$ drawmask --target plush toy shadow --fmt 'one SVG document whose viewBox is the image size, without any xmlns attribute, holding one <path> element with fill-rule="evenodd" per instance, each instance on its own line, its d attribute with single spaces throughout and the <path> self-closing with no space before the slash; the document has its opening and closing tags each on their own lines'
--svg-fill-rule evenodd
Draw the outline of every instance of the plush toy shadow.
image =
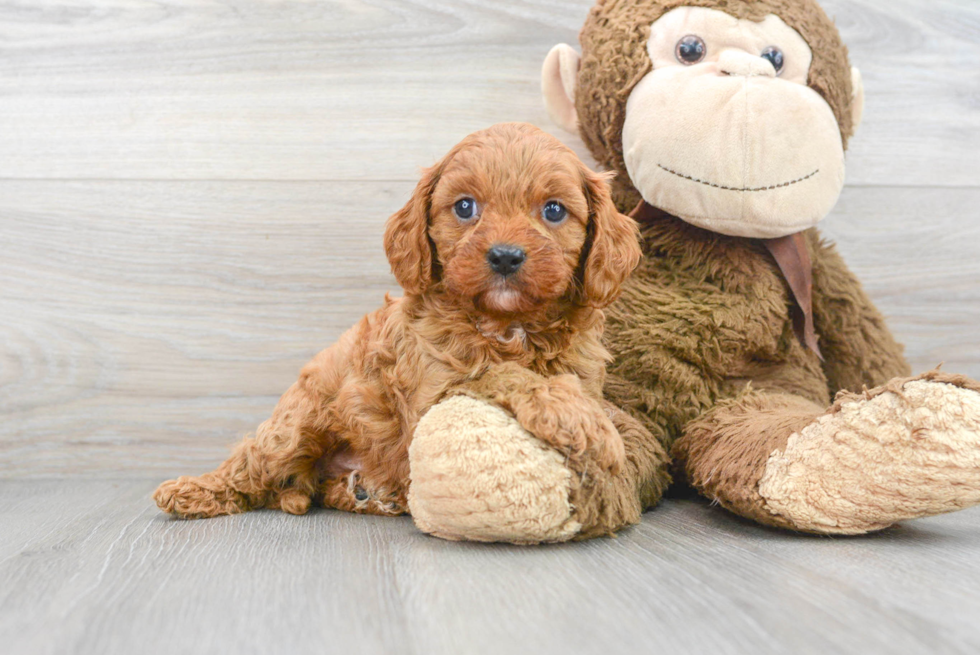
<svg viewBox="0 0 980 655">
<path fill-rule="evenodd" d="M 614 356 L 604 389 L 608 413 L 623 437 L 628 465 L 616 475 L 580 463 L 574 467 L 528 432 L 490 396 L 473 393 L 436 404 L 418 424 L 410 450 L 409 508 L 420 529 L 443 538 L 527 543 L 561 541 L 612 533 L 638 521 L 643 510 L 657 503 L 667 485 L 671 466 L 702 494 L 741 516 L 780 528 L 823 534 L 859 534 L 882 529 L 902 520 L 948 512 L 980 503 L 980 384 L 962 376 L 933 371 L 914 378 L 883 318 L 832 246 L 822 242 L 814 227 L 835 205 L 844 182 L 844 149 L 864 109 L 861 81 L 832 22 L 813 0 L 627 0 L 598 2 L 581 32 L 582 57 L 567 45 L 554 48 L 543 66 L 543 93 L 554 120 L 582 137 L 599 163 L 618 173 L 613 183 L 617 205 L 640 221 L 645 256 L 619 301 L 607 311 L 606 342 Z"/>
</svg>

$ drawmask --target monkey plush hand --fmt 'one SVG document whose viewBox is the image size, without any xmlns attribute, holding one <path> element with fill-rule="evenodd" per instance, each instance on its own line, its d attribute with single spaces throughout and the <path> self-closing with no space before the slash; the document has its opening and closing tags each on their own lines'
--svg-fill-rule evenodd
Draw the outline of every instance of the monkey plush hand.
<svg viewBox="0 0 980 655">
<path fill-rule="evenodd" d="M 479 427 L 486 438 L 457 443 L 454 460 L 480 463 L 460 474 L 443 469 L 439 494 L 420 499 L 416 520 L 427 531 L 458 539 L 556 540 L 607 533 L 637 520 L 639 511 L 657 502 L 665 482 L 664 467 L 670 463 L 701 493 L 733 512 L 768 525 L 813 533 L 856 534 L 882 529 L 898 521 L 956 510 L 980 503 L 980 384 L 964 377 L 934 371 L 914 378 L 885 322 L 835 250 L 813 227 L 831 211 L 843 187 L 846 142 L 861 120 L 863 97 L 860 74 L 851 68 L 837 29 L 814 0 L 599 0 L 580 33 L 582 56 L 567 44 L 554 47 L 544 63 L 542 89 L 554 122 L 581 136 L 599 163 L 617 174 L 612 184 L 617 205 L 640 221 L 645 256 L 619 301 L 607 311 L 606 342 L 613 354 L 604 391 L 606 398 L 643 428 L 624 432 L 628 466 L 616 476 L 595 481 L 581 512 L 573 493 L 559 485 L 557 514 L 522 500 L 507 500 L 514 517 L 484 501 L 486 488 L 519 489 L 522 474 L 535 480 L 535 493 L 545 499 L 544 470 L 573 485 L 587 475 L 564 476 L 561 461 L 498 456 L 497 443 L 510 442 L 514 453 L 536 445 L 534 437 L 512 423 L 493 425 L 479 418 L 486 405 L 453 412 L 439 406 L 415 434 L 420 447 L 446 444 L 451 424 Z"/>
</svg>

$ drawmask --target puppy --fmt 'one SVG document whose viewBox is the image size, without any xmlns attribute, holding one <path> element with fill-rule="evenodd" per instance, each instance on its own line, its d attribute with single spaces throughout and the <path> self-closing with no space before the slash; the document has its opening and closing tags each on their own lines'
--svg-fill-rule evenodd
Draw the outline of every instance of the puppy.
<svg viewBox="0 0 980 655">
<path fill-rule="evenodd" d="M 502 124 L 468 136 L 423 176 L 407 205 L 388 220 L 383 244 L 394 274 L 406 294 L 367 316 L 309 363 L 254 436 L 244 439 L 217 470 L 199 477 L 182 477 L 162 484 L 153 495 L 161 510 L 183 518 L 202 518 L 271 506 L 295 514 L 305 513 L 314 499 L 326 506 L 357 512 L 392 515 L 406 512 L 409 480 L 408 446 L 419 418 L 438 401 L 468 386 L 512 411 L 525 428 L 575 461 L 589 460 L 613 471 L 624 462 L 623 442 L 599 404 L 608 354 L 601 343 L 604 307 L 618 297 L 620 286 L 640 259 L 637 224 L 615 210 L 605 178 L 588 170 L 568 147 L 528 124 Z"/>
</svg>

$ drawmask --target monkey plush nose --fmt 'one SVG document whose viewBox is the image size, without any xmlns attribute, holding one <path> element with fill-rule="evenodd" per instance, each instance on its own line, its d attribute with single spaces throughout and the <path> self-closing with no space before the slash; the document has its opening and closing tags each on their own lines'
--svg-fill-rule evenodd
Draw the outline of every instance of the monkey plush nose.
<svg viewBox="0 0 980 655">
<path fill-rule="evenodd" d="M 744 51 L 733 49 L 728 49 L 719 54 L 718 65 L 721 72 L 730 76 L 753 77 L 776 77 L 777 72 L 774 66 L 769 60 L 759 56 L 752 55 Z"/>
<path fill-rule="evenodd" d="M 526 256 L 524 250 L 518 247 L 509 245 L 494 245 L 487 253 L 487 260 L 492 270 L 497 273 L 504 276 L 508 276 L 516 272 L 521 266 L 525 260 Z"/>
</svg>

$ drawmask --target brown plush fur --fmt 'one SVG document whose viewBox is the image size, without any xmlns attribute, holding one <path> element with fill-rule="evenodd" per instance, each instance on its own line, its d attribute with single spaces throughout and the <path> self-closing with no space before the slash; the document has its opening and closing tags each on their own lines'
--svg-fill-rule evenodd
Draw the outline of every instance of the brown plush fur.
<svg viewBox="0 0 980 655">
<path fill-rule="evenodd" d="M 768 14 L 776 14 L 800 33 L 813 52 L 808 84 L 826 100 L 836 116 L 845 146 L 854 129 L 850 106 L 852 89 L 851 74 L 846 49 L 835 26 L 815 0 L 600 0 L 590 13 L 580 34 L 582 58 L 576 91 L 576 104 L 582 137 L 599 163 L 619 174 L 613 182 L 615 200 L 622 211 L 631 211 L 641 199 L 630 183 L 623 156 L 622 139 L 626 102 L 634 87 L 653 68 L 646 49 L 652 23 L 672 9 L 683 6 L 705 7 L 723 11 L 737 18 L 760 21 Z"/>
<path fill-rule="evenodd" d="M 730 510 L 760 522 L 787 528 L 795 527 L 767 510 L 757 488 L 769 457 L 773 451 L 783 448 L 791 436 L 813 422 L 824 411 L 822 406 L 800 397 L 788 394 L 750 392 L 739 398 L 720 401 L 714 408 L 686 426 L 683 437 L 675 443 L 674 452 L 680 465 L 684 467 L 688 480 L 705 495 Z M 759 436 L 749 439 L 744 438 L 747 433 Z"/>
<path fill-rule="evenodd" d="M 909 368 L 881 316 L 831 245 L 821 242 L 815 229 L 807 232 L 807 246 L 814 264 L 814 314 L 825 362 L 803 347 L 793 331 L 789 290 L 777 266 L 760 242 L 710 233 L 664 214 L 640 227 L 645 256 L 620 300 L 608 309 L 606 340 L 614 356 L 605 388 L 606 397 L 638 419 L 673 455 L 690 482 L 706 495 L 751 518 L 787 527 L 762 509 L 755 486 L 770 452 L 793 433 L 824 412 L 837 391 L 860 391 L 909 374 Z"/>
<path fill-rule="evenodd" d="M 783 527 L 796 527 L 766 508 L 757 487 L 769 456 L 792 435 L 823 414 L 838 391 L 856 392 L 909 376 L 909 368 L 884 320 L 833 247 L 821 241 L 815 229 L 806 233 L 806 245 L 813 264 L 813 312 L 824 361 L 801 345 L 793 330 L 794 301 L 775 261 L 760 241 L 710 233 L 654 209 L 647 213 L 640 228 L 644 257 L 621 297 L 608 311 L 606 341 L 614 357 L 605 386 L 606 397 L 641 423 L 658 441 L 662 449 L 645 453 L 652 459 L 671 451 L 678 469 L 699 491 L 748 518 Z M 613 197 L 622 211 L 632 210 L 640 200 L 623 162 L 622 132 L 628 97 L 635 86 L 652 68 L 646 49 L 651 24 L 670 10 L 684 5 L 722 10 L 739 19 L 758 20 L 774 13 L 802 35 L 814 54 L 807 84 L 826 100 L 837 118 L 845 147 L 853 131 L 851 74 L 846 50 L 833 23 L 814 0 L 598 0 L 581 31 L 582 58 L 575 98 L 581 135 L 599 163 L 615 171 Z M 625 484 L 619 492 L 633 495 L 634 485 Z M 655 463 L 648 462 L 647 471 L 659 471 Z"/>
<path fill-rule="evenodd" d="M 574 540 L 611 535 L 623 527 L 638 523 L 644 510 L 658 502 L 671 480 L 668 470 L 666 453 L 659 442 L 651 438 L 649 433 L 638 420 L 607 401 L 603 405 L 624 444 L 626 460 L 624 471 L 617 475 L 593 462 L 587 462 L 581 475 L 573 477 L 570 501 L 575 510 L 576 518 L 584 527 Z"/>
<path fill-rule="evenodd" d="M 845 404 L 872 399 L 887 393 L 902 395 L 906 383 L 918 381 L 929 381 L 980 392 L 980 384 L 966 377 L 934 370 L 916 377 L 891 379 L 888 383 L 859 394 L 842 391 L 829 409 L 803 398 L 789 394 L 749 392 L 738 398 L 720 401 L 714 408 L 686 426 L 683 437 L 674 444 L 674 451 L 690 482 L 707 496 L 727 508 L 745 517 L 773 526 L 792 529 L 802 529 L 768 508 L 758 489 L 768 461 L 774 451 L 784 451 L 791 436 L 799 432 L 822 416 L 840 413 Z"/>
<path fill-rule="evenodd" d="M 503 396 L 540 438 L 567 453 L 571 462 L 593 462 L 599 470 L 615 470 L 625 463 L 620 434 L 598 406 L 608 354 L 602 345 L 603 307 L 618 296 L 620 285 L 639 260 L 636 223 L 616 211 L 604 179 L 585 168 L 569 149 L 534 127 L 507 123 L 467 137 L 423 177 L 408 204 L 388 221 L 384 245 L 394 273 L 407 294 L 366 317 L 307 365 L 254 437 L 245 439 L 216 471 L 197 478 L 184 477 L 162 484 L 153 496 L 163 510 L 184 518 L 205 517 L 273 506 L 295 514 L 306 512 L 315 497 L 328 506 L 359 512 L 394 515 L 405 511 L 409 469 L 407 449 L 418 418 L 456 386 L 495 371 L 533 372 L 541 381 L 540 387 L 514 390 L 529 403 L 530 411 Z M 505 279 L 489 270 L 487 249 L 501 243 L 523 247 L 528 256 L 520 271 Z M 478 218 L 464 223 L 453 214 L 453 204 L 462 196 L 474 196 L 482 209 Z M 545 224 L 540 209 L 549 199 L 558 199 L 568 208 L 568 218 L 559 225 Z"/>
</svg>

